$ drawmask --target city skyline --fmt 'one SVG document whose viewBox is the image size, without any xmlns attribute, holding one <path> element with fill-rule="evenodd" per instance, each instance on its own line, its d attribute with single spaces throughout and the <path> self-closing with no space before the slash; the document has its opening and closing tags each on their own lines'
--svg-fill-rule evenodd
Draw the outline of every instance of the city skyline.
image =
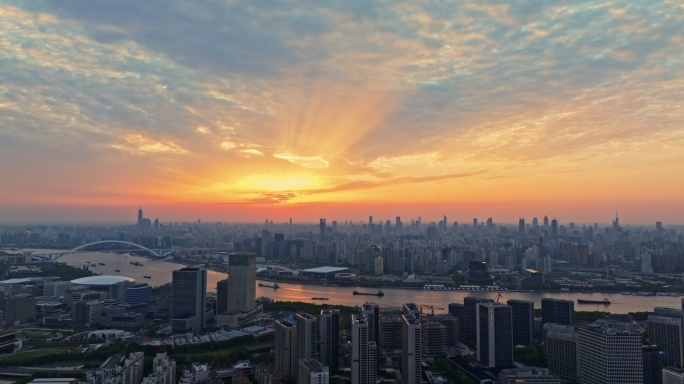
<svg viewBox="0 0 684 384">
<path fill-rule="evenodd" d="M 199 217 L 212 221 L 248 221 L 255 217 L 312 221 L 321 217 L 420 216 L 492 217 L 508 223 L 529 212 L 552 213 L 576 222 L 604 222 L 617 208 L 626 223 L 681 223 L 684 216 L 684 137 L 679 96 L 684 89 L 681 64 L 684 59 L 684 41 L 679 37 L 684 14 L 681 4 L 618 1 L 610 3 L 467 2 L 419 4 L 412 2 L 282 4 L 274 1 L 248 5 L 217 2 L 188 5 L 173 1 L 155 7 L 136 2 L 101 3 L 78 0 L 56 2 L 7 0 L 0 3 L 0 29 L 6 58 L 1 66 L 0 117 L 0 221 L 128 221 L 128 209 L 142 205 L 174 221 Z"/>
</svg>

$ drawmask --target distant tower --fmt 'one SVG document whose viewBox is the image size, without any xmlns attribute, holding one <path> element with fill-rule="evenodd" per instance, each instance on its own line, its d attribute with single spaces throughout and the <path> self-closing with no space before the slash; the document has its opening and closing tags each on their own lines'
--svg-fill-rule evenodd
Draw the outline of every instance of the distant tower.
<svg viewBox="0 0 684 384">
<path fill-rule="evenodd" d="M 476 229 L 478 224 L 478 222 L 477 218 L 474 218 L 473 221 L 473 229 Z"/>
<path fill-rule="evenodd" d="M 520 218 L 522 219 L 519 219 L 519 228 L 518 232 L 522 234 L 524 234 L 525 230 L 525 222 L 524 218 Z"/>
<path fill-rule="evenodd" d="M 138 226 L 142 226 L 143 220 L 143 212 L 141 207 L 140 206 L 138 213 L 138 219 L 137 224 Z"/>
<path fill-rule="evenodd" d="M 616 229 L 620 229 L 619 222 L 618 214 L 616 210 L 616 217 L 614 221 L 613 222 L 613 229 L 618 230 Z"/>
<path fill-rule="evenodd" d="M 319 241 L 324 243 L 325 239 L 326 223 L 326 219 L 320 219 L 320 228 Z"/>
<path fill-rule="evenodd" d="M 547 216 L 545 215 L 543 220 L 543 224 L 545 228 L 548 228 L 549 224 L 549 221 Z"/>
<path fill-rule="evenodd" d="M 289 220 L 289 224 L 291 227 L 292 223 L 292 218 L 290 218 Z"/>
<path fill-rule="evenodd" d="M 373 224 L 373 216 L 369 216 L 369 226 Z"/>
</svg>

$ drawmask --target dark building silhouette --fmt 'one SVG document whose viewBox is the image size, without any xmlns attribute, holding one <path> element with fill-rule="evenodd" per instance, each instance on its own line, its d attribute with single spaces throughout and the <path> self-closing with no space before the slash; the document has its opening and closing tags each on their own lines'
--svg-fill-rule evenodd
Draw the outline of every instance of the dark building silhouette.
<svg viewBox="0 0 684 384">
<path fill-rule="evenodd" d="M 512 309 L 513 345 L 534 345 L 534 302 L 530 301 L 516 300 L 508 300 L 507 303 Z"/>
<path fill-rule="evenodd" d="M 470 260 L 468 263 L 469 267 L 468 278 L 468 282 L 471 284 L 483 284 L 490 285 L 494 282 L 490 274 L 487 269 L 487 265 L 485 261 L 475 260 Z"/>
<path fill-rule="evenodd" d="M 642 347 L 644 384 L 658 384 L 663 383 L 662 370 L 667 365 L 666 352 L 662 351 L 657 345 L 643 345 Z"/>
<path fill-rule="evenodd" d="M 505 368 L 513 366 L 513 349 L 512 326 L 512 310 L 510 306 L 501 303 L 489 302 L 478 303 L 477 310 L 477 349 L 478 361 L 483 365 L 488 367 Z"/>
<path fill-rule="evenodd" d="M 542 324 L 551 323 L 566 325 L 574 325 L 574 302 L 569 300 L 564 300 L 549 298 L 542 298 Z"/>
<path fill-rule="evenodd" d="M 476 348 L 477 342 L 477 304 L 485 302 L 493 302 L 493 300 L 479 297 L 466 297 L 464 300 L 463 320 L 464 326 L 461 340 L 471 346 Z"/>
</svg>

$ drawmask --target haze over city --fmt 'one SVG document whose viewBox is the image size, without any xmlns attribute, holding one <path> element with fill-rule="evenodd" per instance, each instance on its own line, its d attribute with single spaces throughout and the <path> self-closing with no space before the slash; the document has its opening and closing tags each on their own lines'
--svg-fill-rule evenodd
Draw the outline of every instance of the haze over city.
<svg viewBox="0 0 684 384">
<path fill-rule="evenodd" d="M 682 108 L 684 43 L 684 5 L 670 1 L 496 2 L 287 2 L 98 2 L 74 1 L 0 1 L 0 176 L 0 221 L 128 221 L 139 206 L 165 220 L 212 220 L 228 222 L 258 222 L 262 220 L 313 222 L 322 217 L 358 221 L 369 215 L 416 217 L 437 221 L 443 214 L 465 221 L 475 217 L 511 223 L 552 214 L 577 223 L 609 223 L 617 209 L 624 224 L 682 223 L 684 187 L 684 137 Z"/>
</svg>

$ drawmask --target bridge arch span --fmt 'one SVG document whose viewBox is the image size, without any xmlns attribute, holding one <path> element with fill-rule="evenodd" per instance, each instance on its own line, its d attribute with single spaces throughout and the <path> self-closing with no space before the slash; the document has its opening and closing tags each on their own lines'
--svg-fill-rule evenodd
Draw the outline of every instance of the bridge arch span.
<svg viewBox="0 0 684 384">
<path fill-rule="evenodd" d="M 68 254 L 93 245 L 107 243 L 117 243 L 131 245 L 138 248 L 145 250 L 158 257 L 164 256 L 166 255 L 159 255 L 154 251 L 148 248 L 141 245 L 126 241 L 116 240 L 102 240 L 81 245 L 67 251 L 61 254 L 56 258 L 52 261 L 56 261 L 63 256 Z"/>
</svg>

